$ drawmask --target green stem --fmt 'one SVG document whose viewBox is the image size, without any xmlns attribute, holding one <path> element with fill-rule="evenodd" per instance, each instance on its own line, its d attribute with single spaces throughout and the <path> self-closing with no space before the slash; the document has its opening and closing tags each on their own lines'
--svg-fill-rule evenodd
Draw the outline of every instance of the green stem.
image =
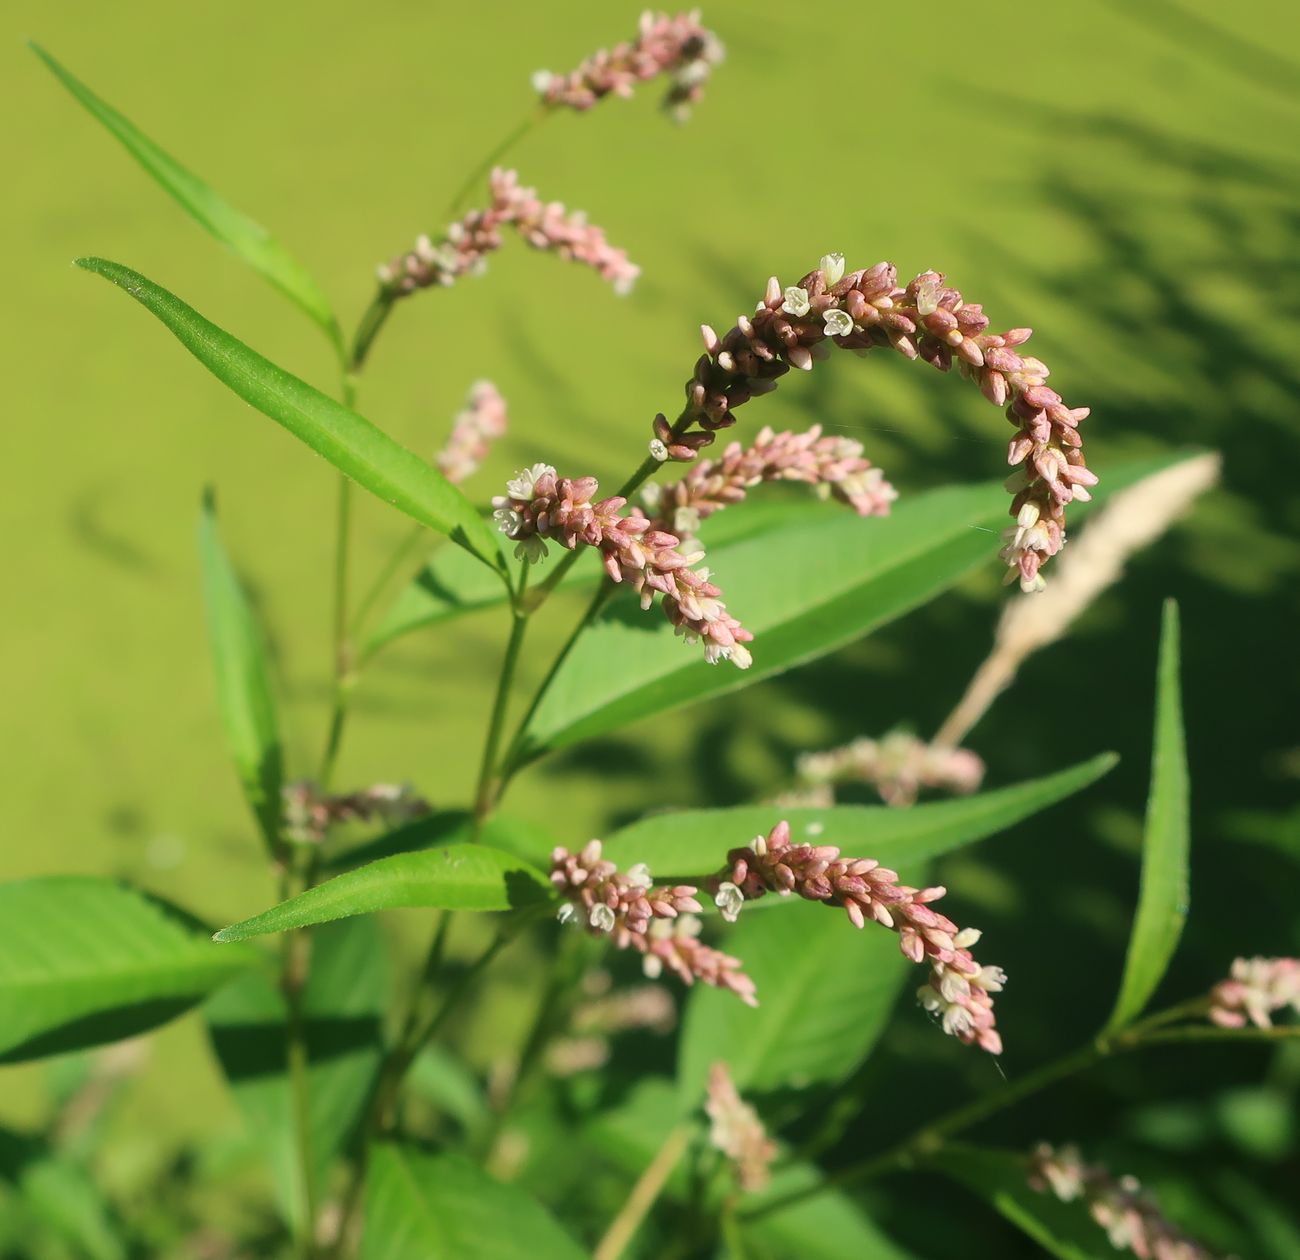
<svg viewBox="0 0 1300 1260">
<path fill-rule="evenodd" d="M 383 568 L 375 578 L 358 604 L 352 620 L 351 631 L 354 639 L 359 639 L 367 619 L 374 606 L 395 574 L 405 565 L 412 553 L 424 542 L 427 531 L 423 525 L 415 524 L 391 555 Z M 363 652 L 358 661 L 358 665 L 362 664 L 369 658 L 370 652 Z"/>
<path fill-rule="evenodd" d="M 352 489 L 350 479 L 341 475 L 338 483 L 333 580 L 332 637 L 334 659 L 332 711 L 326 743 L 317 776 L 321 791 L 327 791 L 337 760 L 351 692 L 356 684 L 348 616 L 348 595 Z"/>
<path fill-rule="evenodd" d="M 530 615 L 525 605 L 525 596 L 529 565 L 526 558 L 522 565 L 518 587 L 512 597 L 512 626 L 501 668 L 482 755 L 475 800 L 473 834 L 476 839 L 497 798 L 499 781 L 497 758 L 513 681 Z"/>
<path fill-rule="evenodd" d="M 672 1129 L 663 1143 L 632 1189 L 627 1199 L 592 1253 L 592 1260 L 619 1260 L 629 1243 L 657 1200 L 663 1188 L 690 1141 L 690 1128 L 684 1123 Z"/>
<path fill-rule="evenodd" d="M 531 130 L 549 116 L 552 111 L 545 103 L 539 103 L 527 116 L 486 154 L 467 176 L 449 203 L 445 217 L 452 221 L 464 208 L 472 191 L 504 156 L 512 148 Z"/>
</svg>

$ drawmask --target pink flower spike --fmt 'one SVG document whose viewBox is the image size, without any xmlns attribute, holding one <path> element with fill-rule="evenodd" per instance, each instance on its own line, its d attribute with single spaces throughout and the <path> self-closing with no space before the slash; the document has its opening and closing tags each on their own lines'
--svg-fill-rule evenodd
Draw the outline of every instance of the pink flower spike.
<svg viewBox="0 0 1300 1260">
<path fill-rule="evenodd" d="M 458 484 L 474 473 L 487 456 L 491 442 L 505 435 L 507 428 L 507 412 L 505 400 L 492 382 L 483 380 L 474 383 L 469 392 L 464 409 L 456 416 L 450 436 L 436 458 L 436 464 L 450 482 Z"/>
</svg>

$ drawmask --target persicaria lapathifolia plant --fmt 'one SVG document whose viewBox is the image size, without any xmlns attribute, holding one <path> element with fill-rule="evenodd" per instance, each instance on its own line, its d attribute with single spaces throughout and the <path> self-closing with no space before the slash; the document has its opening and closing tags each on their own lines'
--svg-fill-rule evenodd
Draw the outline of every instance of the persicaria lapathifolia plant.
<svg viewBox="0 0 1300 1260">
<path fill-rule="evenodd" d="M 152 1192 L 166 1229 L 137 1223 L 138 1190 L 121 1203 L 62 1164 L 67 1124 L 0 1144 L 17 1155 L 16 1193 L 72 1185 L 90 1203 L 95 1255 L 156 1254 L 159 1237 L 184 1237 L 188 1251 L 303 1258 L 518 1254 L 522 1236 L 539 1260 L 617 1260 L 645 1232 L 646 1255 L 689 1220 L 680 1255 L 785 1254 L 785 1218 L 799 1204 L 798 1234 L 835 1231 L 842 1254 L 878 1254 L 856 1187 L 883 1173 L 930 1167 L 996 1203 L 1025 1191 L 1026 1160 L 952 1139 L 1106 1058 L 1164 1043 L 1278 1042 L 1296 1035 L 1272 1017 L 1298 1004 L 1294 959 L 1238 959 L 1212 993 L 1151 1013 L 1188 907 L 1188 772 L 1180 705 L 1178 613 L 1166 607 L 1157 674 L 1152 780 L 1131 939 L 1114 1009 L 1083 1048 L 1036 1067 L 1024 1063 L 1016 1001 L 993 1003 L 1006 981 L 971 953 L 981 936 L 936 909 L 946 892 L 930 868 L 949 852 L 1007 829 L 1100 779 L 1110 754 L 1029 782 L 981 790 L 985 765 L 973 749 L 960 747 L 1010 670 L 980 684 L 931 742 L 898 733 L 799 761 L 802 799 L 683 809 L 686 777 L 656 782 L 659 809 L 571 851 L 550 820 L 569 818 L 558 805 L 523 821 L 503 811 L 512 780 L 558 749 L 598 746 L 627 773 L 643 772 L 635 723 L 825 657 L 990 565 L 1001 518 L 996 486 L 900 493 L 832 417 L 707 451 L 750 399 L 841 349 L 954 365 L 1013 425 L 1013 524 L 1000 556 L 1025 594 L 1065 541 L 1065 512 L 1098 478 L 1084 464 L 1079 421 L 1026 350 L 1029 329 L 990 332 L 989 319 L 935 271 L 902 285 L 892 263 L 850 271 L 833 253 L 790 286 L 773 277 L 753 314 L 705 342 L 673 422 L 661 414 L 634 469 L 611 495 L 586 471 L 532 462 L 487 503 L 463 491 L 507 430 L 506 401 L 481 378 L 432 459 L 413 453 L 355 410 L 361 375 L 389 315 L 417 290 L 443 290 L 444 311 L 509 235 L 590 269 L 620 293 L 639 271 L 601 229 L 546 201 L 501 165 L 504 152 L 549 118 L 663 76 L 676 114 L 698 99 L 722 45 L 696 15 L 646 15 L 635 41 L 593 55 L 569 75 L 542 74 L 528 121 L 474 171 L 439 221 L 450 225 L 380 269 L 379 288 L 348 339 L 322 287 L 280 245 L 45 54 L 52 71 L 184 210 L 293 303 L 322 331 L 338 360 L 335 395 L 296 377 L 202 316 L 183 300 L 121 264 L 93 258 L 83 268 L 108 278 L 153 314 L 221 382 L 340 472 L 329 626 L 329 720 L 318 759 L 285 751 L 275 666 L 206 494 L 200 519 L 200 563 L 222 722 L 276 904 L 214 934 L 192 915 L 113 879 L 36 879 L 0 886 L 0 1054 L 6 1062 L 67 1053 L 138 1035 L 201 1005 L 215 1058 L 261 1162 L 265 1199 L 224 1226 L 201 1218 L 208 1196 L 161 1180 Z M 338 791 L 333 782 L 357 688 L 385 646 L 416 629 L 436 631 L 473 611 L 507 621 L 475 780 Z M 1106 490 L 1131 486 L 1063 565 L 1061 585 L 1037 596 L 1053 627 L 1027 635 L 1014 661 L 1056 639 L 1081 608 L 1215 476 L 1205 456 L 1107 472 Z M 939 1029 L 986 1055 L 950 1056 L 973 1097 L 892 1145 L 859 1157 L 877 1133 L 863 1068 L 907 991 Z M 413 533 L 356 592 L 351 489 L 356 484 L 413 520 Z M 560 588 L 586 592 L 590 601 L 529 696 L 519 694 L 529 628 Z M 417 971 L 378 929 L 385 909 L 435 911 Z M 896 808 L 837 804 L 833 790 L 871 783 Z M 560 1176 L 526 1175 L 598 1164 L 578 1197 Z M 766 517 L 752 496 L 810 487 Z M 1149 1213 L 1124 1238 L 1160 1254 Z M 522 1026 L 491 1023 L 495 1011 L 528 1007 Z M 953 790 L 961 799 L 916 804 L 922 788 Z M 187 1168 L 222 1167 L 212 1155 L 178 1161 Z"/>
</svg>

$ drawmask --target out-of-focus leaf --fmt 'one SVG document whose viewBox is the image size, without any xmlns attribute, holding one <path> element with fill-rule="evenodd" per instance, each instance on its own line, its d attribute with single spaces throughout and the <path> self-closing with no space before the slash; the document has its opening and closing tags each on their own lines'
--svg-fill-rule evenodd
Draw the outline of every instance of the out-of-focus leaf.
<svg viewBox="0 0 1300 1260">
<path fill-rule="evenodd" d="M 507 592 L 460 552 L 440 548 L 406 588 L 401 591 L 364 648 L 366 656 L 407 633 L 506 601 Z M 743 510 L 721 512 L 703 522 L 699 536 L 711 556 L 715 549 L 786 526 L 844 515 L 845 507 L 814 501 L 745 503 Z M 605 572 L 592 558 L 571 568 L 560 584 L 563 590 L 594 588 Z M 568 554 L 562 548 L 552 547 L 547 556 L 532 567 L 529 580 L 534 586 L 545 579 L 550 568 Z"/>
<path fill-rule="evenodd" d="M 314 887 L 258 915 L 217 931 L 215 941 L 231 942 L 393 908 L 416 907 L 471 911 L 500 911 L 535 904 L 550 896 L 551 886 L 545 876 L 517 856 L 478 844 L 461 844 L 383 858 Z"/>
<path fill-rule="evenodd" d="M 221 543 L 211 494 L 205 496 L 199 524 L 199 548 L 209 636 L 214 662 L 218 703 L 227 740 L 247 800 L 270 850 L 277 848 L 281 809 L 282 753 L 264 645 L 240 584 Z"/>
<path fill-rule="evenodd" d="M 962 1146 L 946 1147 L 926 1160 L 926 1166 L 948 1175 L 978 1196 L 1052 1255 L 1065 1260 L 1108 1260 L 1116 1254 L 1103 1231 L 1091 1218 L 1082 1202 L 1063 1203 L 1048 1192 L 1037 1192 L 1027 1183 L 1027 1161 L 1013 1153 Z"/>
<path fill-rule="evenodd" d="M 501 1184 L 468 1160 L 452 1155 L 429 1155 L 409 1146 L 386 1143 L 374 1148 L 367 1181 L 365 1224 L 359 1260 L 581 1260 L 585 1253 L 542 1206 L 517 1187 Z"/>
<path fill-rule="evenodd" d="M 97 96 L 40 46 L 32 42 L 28 44 L 72 95 L 115 136 L 152 178 L 197 222 L 298 306 L 325 331 L 337 348 L 341 345 L 338 324 L 327 298 L 309 272 L 266 229 L 225 202 L 203 181 L 175 161 L 114 108 Z"/>
<path fill-rule="evenodd" d="M 847 1076 L 866 1056 L 883 1029 L 898 994 L 913 967 L 901 954 L 895 934 L 869 924 L 864 931 L 855 930 L 841 909 L 801 902 L 779 915 L 742 916 L 737 926 L 719 940 L 719 947 L 741 959 L 757 986 L 758 1008 L 750 1008 L 730 992 L 696 985 L 687 1003 L 679 1049 L 680 1106 L 687 1111 L 699 1105 L 712 1063 L 724 1060 L 739 1091 L 762 1091 L 834 1082 Z"/>
<path fill-rule="evenodd" d="M 780 818 L 790 820 L 794 839 L 839 846 L 847 855 L 873 858 L 890 868 L 916 873 L 927 860 L 1006 829 L 1090 785 L 1117 764 L 1114 754 L 1103 754 L 1069 769 L 1034 780 L 960 799 L 916 805 L 906 809 L 865 806 L 786 809 L 773 806 L 753 806 L 652 815 L 616 832 L 604 846 L 606 857 L 624 867 L 645 860 L 657 876 L 708 874 L 722 865 L 728 849 L 748 843 L 755 835 L 767 833 Z M 769 897 L 755 905 L 786 900 Z"/>
<path fill-rule="evenodd" d="M 515 768 L 547 753 L 660 712 L 744 687 L 840 648 L 928 601 L 992 558 L 1005 517 L 1005 490 L 998 484 L 944 488 L 904 499 L 889 517 L 864 519 L 842 514 L 790 525 L 710 552 L 709 563 L 731 612 L 755 635 L 752 667 L 742 672 L 727 662 L 708 666 L 700 649 L 685 646 L 661 614 L 644 613 L 630 594 L 614 599 L 577 643 L 546 689 L 511 760 Z M 1188 458 L 1182 453 L 1105 471 L 1101 499 L 1147 475 Z"/>
<path fill-rule="evenodd" d="M 465 1133 L 473 1133 L 489 1120 L 491 1114 L 482 1086 L 461 1058 L 442 1045 L 434 1044 L 426 1047 L 416 1059 L 407 1078 L 406 1087 L 410 1092 L 457 1122 Z"/>
<path fill-rule="evenodd" d="M 310 1133 L 317 1185 L 326 1185 L 331 1164 L 351 1140 L 364 1109 L 383 1052 L 382 1025 L 391 986 L 389 958 L 376 920 L 361 918 L 325 927 L 313 934 L 309 978 L 302 995 L 302 1024 L 307 1047 Z M 303 1217 L 286 1052 L 287 1008 L 282 992 L 267 974 L 255 971 L 228 986 L 208 1003 L 206 1013 L 212 1044 L 251 1132 L 265 1151 L 286 1220 L 297 1226 Z"/>
<path fill-rule="evenodd" d="M 247 949 L 226 952 L 211 944 L 206 932 L 172 907 L 109 879 L 55 875 L 0 885 L 0 1062 L 20 1061 L 123 1039 L 162 1024 L 194 1005 L 236 973 L 256 963 L 256 955 Z"/>
<path fill-rule="evenodd" d="M 197 313 L 180 299 L 131 269 L 103 259 L 82 257 L 76 264 L 113 282 L 155 315 L 208 370 L 240 397 L 271 418 L 368 491 L 424 525 L 446 535 L 504 576 L 504 563 L 495 532 L 458 489 L 437 470 L 367 420 L 276 365 Z"/>
<path fill-rule="evenodd" d="M 56 1237 L 71 1247 L 74 1254 L 87 1260 L 123 1260 L 127 1252 L 103 1195 L 85 1171 L 72 1160 L 50 1149 L 44 1142 L 0 1128 L 0 1177 L 14 1185 L 19 1211 L 27 1215 L 29 1226 Z"/>
<path fill-rule="evenodd" d="M 1141 1013 L 1163 977 L 1179 941 L 1188 910 L 1189 788 L 1179 680 L 1179 625 L 1177 605 L 1169 600 L 1164 609 L 1158 670 L 1155 728 L 1151 782 L 1144 834 L 1139 900 L 1118 999 L 1106 1029 L 1113 1032 L 1125 1026 Z"/>
<path fill-rule="evenodd" d="M 792 1260 L 841 1260 L 845 1257 L 860 1257 L 864 1260 L 915 1260 L 914 1255 L 889 1239 L 846 1194 L 831 1189 L 755 1221 L 742 1224 L 744 1241 L 756 1243 L 764 1256 Z M 746 1197 L 743 1206 L 745 1212 L 762 1206 L 766 1201 L 806 1189 L 820 1180 L 824 1174 L 808 1164 L 793 1164 L 777 1170 L 765 1191 Z"/>
</svg>

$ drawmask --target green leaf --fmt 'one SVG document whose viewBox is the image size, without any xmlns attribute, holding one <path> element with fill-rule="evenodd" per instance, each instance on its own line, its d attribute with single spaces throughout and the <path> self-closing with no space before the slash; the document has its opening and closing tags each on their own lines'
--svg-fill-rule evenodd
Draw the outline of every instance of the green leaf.
<svg viewBox="0 0 1300 1260">
<path fill-rule="evenodd" d="M 925 1160 L 925 1166 L 941 1172 L 966 1187 L 1052 1255 L 1065 1260 L 1107 1260 L 1115 1255 L 1104 1232 L 1091 1218 L 1082 1202 L 1063 1203 L 1048 1192 L 1037 1192 L 1027 1182 L 1027 1161 L 1014 1153 L 951 1145 Z"/>
<path fill-rule="evenodd" d="M 722 866 L 727 850 L 768 832 L 780 818 L 790 821 L 794 838 L 836 845 L 848 855 L 874 858 L 889 868 L 901 869 L 907 878 L 921 871 L 925 861 L 1004 830 L 1092 784 L 1114 766 L 1118 758 L 1108 753 L 1042 778 L 964 798 L 916 805 L 906 809 L 877 806 L 785 809 L 769 805 L 655 814 L 616 832 L 604 845 L 605 857 L 623 867 L 645 860 L 659 878 L 710 873 Z M 785 904 L 786 899 L 768 897 L 755 905 Z"/>
<path fill-rule="evenodd" d="M 433 467 L 359 415 L 269 361 L 197 313 L 176 296 L 128 268 L 101 258 L 82 258 L 76 264 L 113 282 L 153 313 L 201 363 L 237 395 L 275 421 L 371 493 L 430 528 L 446 535 L 504 575 L 504 563 L 495 532 L 464 495 Z"/>
<path fill-rule="evenodd" d="M 842 910 L 799 901 L 780 915 L 745 915 L 718 943 L 723 950 L 740 958 L 757 986 L 758 1008 L 747 1007 L 732 993 L 699 985 L 690 992 L 679 1049 L 678 1074 L 681 1106 L 688 1111 L 700 1102 L 712 1063 L 725 1060 L 739 1091 L 761 1091 L 841 1081 L 866 1057 L 885 1025 L 898 994 L 913 967 L 900 952 L 895 934 L 872 926 L 856 931 Z"/>
<path fill-rule="evenodd" d="M 416 907 L 471 911 L 497 911 L 537 904 L 549 898 L 551 887 L 545 876 L 517 856 L 478 844 L 461 844 L 386 857 L 322 883 L 258 915 L 218 931 L 213 940 L 231 942 L 393 908 Z"/>
<path fill-rule="evenodd" d="M 763 1254 L 798 1260 L 841 1260 L 845 1257 L 861 1257 L 865 1260 L 916 1260 L 912 1253 L 891 1241 L 847 1195 L 835 1190 L 828 1190 L 758 1220 L 742 1223 L 743 1238 L 760 1245 Z M 792 1164 L 778 1169 L 765 1191 L 745 1197 L 743 1211 L 761 1207 L 767 1201 L 803 1190 L 823 1179 L 824 1173 L 809 1164 Z"/>
<path fill-rule="evenodd" d="M 341 354 L 342 346 L 338 323 L 327 299 L 309 272 L 260 225 L 229 205 L 201 180 L 178 163 L 138 130 L 133 124 L 84 85 L 39 45 L 29 41 L 29 46 L 77 100 L 113 134 L 144 169 L 197 222 L 304 311 L 329 337 Z"/>
<path fill-rule="evenodd" d="M 326 1186 L 332 1164 L 354 1135 L 383 1055 L 382 1025 L 391 987 L 389 959 L 376 920 L 362 918 L 327 926 L 313 934 L 309 978 L 302 995 L 302 1019 L 308 1058 L 309 1121 L 316 1185 Z M 304 1221 L 286 1054 L 287 1007 L 282 992 L 268 975 L 256 971 L 227 986 L 207 1004 L 206 1014 L 213 1047 L 250 1131 L 265 1150 L 286 1219 L 296 1227 Z"/>
<path fill-rule="evenodd" d="M 518 1187 L 501 1184 L 466 1159 L 452 1155 L 429 1155 L 409 1146 L 382 1144 L 373 1151 L 367 1182 L 365 1224 L 358 1260 L 581 1260 L 585 1253 L 543 1208 Z"/>
<path fill-rule="evenodd" d="M 282 752 L 264 645 L 241 587 L 220 539 L 211 492 L 205 496 L 199 524 L 199 549 L 209 636 L 214 660 L 218 703 L 226 736 L 245 795 L 270 851 L 277 851 L 281 812 Z"/>
<path fill-rule="evenodd" d="M 76 876 L 51 876 L 0 885 L 0 1062 L 14 1062 L 124 1039 L 160 1025 L 193 1006 L 236 973 L 256 963 L 256 955 L 246 949 L 226 952 L 213 946 L 204 931 L 175 908 L 111 880 Z"/>
<path fill-rule="evenodd" d="M 459 809 L 436 812 L 404 824 L 376 838 L 331 854 L 322 868 L 332 874 L 397 854 L 470 842 L 476 838 L 472 811 Z M 512 853 L 538 866 L 548 866 L 551 853 L 559 842 L 554 835 L 533 821 L 498 812 L 482 823 L 476 839 L 482 844 Z"/>
<path fill-rule="evenodd" d="M 1189 787 L 1179 681 L 1179 623 L 1177 605 L 1171 600 L 1165 603 L 1157 675 L 1157 694 L 1151 782 L 1145 826 L 1138 906 L 1116 1007 L 1104 1031 L 1111 1032 L 1124 1027 L 1142 1012 L 1164 975 L 1177 946 L 1188 911 Z"/>
</svg>

